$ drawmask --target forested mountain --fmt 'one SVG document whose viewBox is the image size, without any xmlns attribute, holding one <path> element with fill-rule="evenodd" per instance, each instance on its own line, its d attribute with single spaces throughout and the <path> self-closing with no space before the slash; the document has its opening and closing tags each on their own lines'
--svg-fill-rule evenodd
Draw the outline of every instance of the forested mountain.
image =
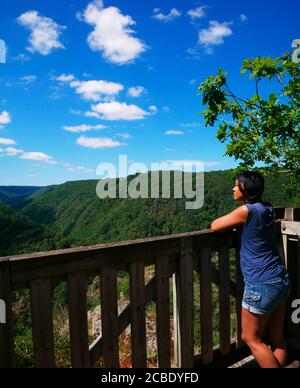
<svg viewBox="0 0 300 388">
<path fill-rule="evenodd" d="M 0 203 L 9 205 L 16 209 L 20 209 L 30 202 L 31 198 L 33 198 L 36 193 L 47 188 L 42 187 L 28 186 L 22 187 L 24 186 L 0 186 Z"/>
<path fill-rule="evenodd" d="M 54 232 L 43 225 L 37 224 L 21 213 L 6 205 L 0 203 L 0 256 L 3 256 L 34 251 L 44 251 L 54 249 L 56 248 L 56 242 L 58 239 Z"/>
<path fill-rule="evenodd" d="M 8 197 L 12 198 L 13 197 L 25 196 L 29 196 L 38 191 L 43 187 L 29 186 L 0 186 L 0 192 Z"/>
<path fill-rule="evenodd" d="M 187 199 L 151 199 L 99 199 L 96 195 L 97 180 L 68 182 L 64 184 L 36 190 L 29 189 L 28 196 L 22 196 L 22 202 L 15 204 L 15 210 L 4 206 L 0 206 L 0 237 L 1 255 L 14 253 L 18 253 L 44 249 L 63 248 L 154 236 L 178 233 L 209 228 L 211 221 L 215 218 L 237 207 L 232 198 L 233 178 L 231 170 L 205 173 L 205 199 L 203 208 L 196 210 L 186 210 L 185 205 Z M 300 197 L 287 198 L 283 190 L 286 177 L 282 176 L 276 179 L 267 178 L 266 185 L 265 200 L 271 201 L 275 207 L 300 207 Z M 15 189 L 12 191 L 24 194 L 24 191 Z M 128 178 L 129 183 L 134 176 Z M 5 226 L 5 234 L 1 231 Z"/>
</svg>

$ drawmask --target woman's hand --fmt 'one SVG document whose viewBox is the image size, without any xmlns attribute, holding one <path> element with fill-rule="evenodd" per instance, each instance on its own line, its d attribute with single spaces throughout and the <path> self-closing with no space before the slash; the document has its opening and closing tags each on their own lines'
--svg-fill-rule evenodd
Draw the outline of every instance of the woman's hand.
<svg viewBox="0 0 300 388">
<path fill-rule="evenodd" d="M 241 206 L 230 213 L 226 215 L 215 220 L 211 225 L 211 227 L 212 231 L 217 232 L 222 232 L 227 230 L 232 229 L 238 225 L 246 223 L 248 217 L 249 211 L 246 205 Z"/>
</svg>

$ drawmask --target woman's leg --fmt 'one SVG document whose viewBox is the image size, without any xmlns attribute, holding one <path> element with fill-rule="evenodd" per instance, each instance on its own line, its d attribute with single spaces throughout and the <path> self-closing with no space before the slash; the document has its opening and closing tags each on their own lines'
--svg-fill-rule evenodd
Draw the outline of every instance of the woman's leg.
<svg viewBox="0 0 300 388">
<path fill-rule="evenodd" d="M 284 327 L 285 309 L 285 305 L 281 304 L 271 315 L 268 325 L 267 331 L 271 344 L 272 350 L 274 355 L 278 361 L 281 367 L 285 367 L 287 360 L 287 348 L 286 343 L 284 337 Z"/>
<path fill-rule="evenodd" d="M 270 318 L 270 315 L 258 315 L 254 314 L 243 308 L 242 311 L 242 337 L 243 341 L 247 344 L 255 358 L 257 362 L 261 368 L 279 368 L 278 362 L 271 349 L 267 345 L 263 343 L 262 339 L 266 328 Z"/>
</svg>

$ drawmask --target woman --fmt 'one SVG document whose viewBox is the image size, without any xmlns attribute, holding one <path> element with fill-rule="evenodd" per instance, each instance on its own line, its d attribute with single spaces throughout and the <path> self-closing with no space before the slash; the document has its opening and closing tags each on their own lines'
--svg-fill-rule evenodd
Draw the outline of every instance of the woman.
<svg viewBox="0 0 300 388">
<path fill-rule="evenodd" d="M 280 368 L 285 366 L 287 358 L 287 349 L 283 334 L 284 330 L 285 303 L 288 297 L 290 288 L 288 276 L 284 265 L 277 252 L 274 233 L 275 216 L 272 204 L 262 201 L 262 196 L 264 189 L 264 178 L 260 173 L 247 171 L 238 175 L 235 181 L 235 186 L 233 190 L 233 197 L 235 201 L 242 201 L 244 204 L 232 212 L 214 221 L 211 226 L 212 231 L 219 232 L 234 228 L 235 226 L 243 224 L 243 228 L 241 236 L 241 247 L 240 251 L 241 267 L 245 284 L 242 306 L 242 339 L 248 345 L 261 368 Z M 267 332 L 271 345 L 271 350 L 263 341 L 263 336 Z"/>
</svg>

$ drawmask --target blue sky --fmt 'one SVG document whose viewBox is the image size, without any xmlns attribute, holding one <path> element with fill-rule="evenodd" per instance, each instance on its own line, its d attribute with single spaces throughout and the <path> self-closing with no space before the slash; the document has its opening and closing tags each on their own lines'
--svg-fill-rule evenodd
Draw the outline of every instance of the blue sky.
<svg viewBox="0 0 300 388">
<path fill-rule="evenodd" d="M 96 179 L 96 166 L 103 162 L 113 162 L 117 167 L 119 154 L 127 154 L 129 161 L 145 163 L 150 168 L 151 163 L 167 161 L 205 161 L 205 170 L 224 170 L 236 165 L 235 160 L 223 156 L 226 148 L 215 139 L 216 129 L 203 127 L 201 99 L 197 94 L 199 84 L 222 68 L 229 73 L 229 82 L 236 93 L 245 96 L 251 95 L 253 86 L 246 76 L 240 76 L 239 71 L 243 59 L 261 55 L 278 56 L 291 48 L 293 40 L 300 38 L 299 23 L 300 4 L 298 0 L 281 1 L 277 0 L 252 1 L 222 0 L 191 1 L 167 0 L 105 0 L 101 1 L 73 0 L 48 1 L 44 0 L 1 0 L 0 39 L 4 40 L 7 48 L 6 63 L 0 63 L 0 185 L 47 185 L 82 179 Z"/>
</svg>

